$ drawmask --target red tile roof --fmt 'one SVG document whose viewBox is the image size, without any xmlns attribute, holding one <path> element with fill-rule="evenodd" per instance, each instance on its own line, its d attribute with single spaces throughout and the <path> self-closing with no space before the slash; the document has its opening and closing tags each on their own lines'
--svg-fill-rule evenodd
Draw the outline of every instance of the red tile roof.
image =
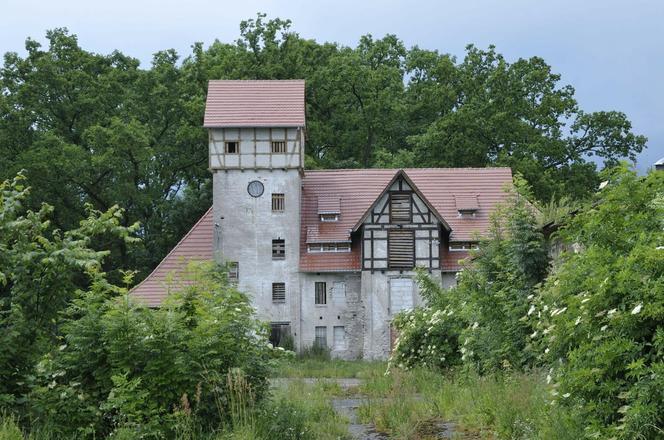
<svg viewBox="0 0 664 440">
<path fill-rule="evenodd" d="M 194 260 L 206 260 L 211 261 L 213 257 L 213 215 L 211 207 L 151 273 L 140 283 L 132 289 L 131 294 L 137 299 L 149 306 L 158 306 L 168 293 L 169 287 L 169 275 L 174 275 L 182 271 L 188 262 Z"/>
<path fill-rule="evenodd" d="M 318 214 L 340 214 L 340 198 L 337 196 L 322 196 L 318 198 Z"/>
<path fill-rule="evenodd" d="M 305 127 L 305 85 L 304 80 L 211 80 L 209 84 L 204 119 L 204 127 L 212 128 L 218 127 Z"/>
<path fill-rule="evenodd" d="M 353 252 L 348 254 L 306 253 L 307 230 L 311 227 L 318 227 L 317 241 L 347 240 L 351 230 L 373 204 L 400 170 L 394 169 L 351 169 L 347 170 L 317 170 L 305 172 L 302 195 L 300 268 L 304 271 L 360 270 L 360 247 L 358 237 L 353 242 Z M 487 231 L 489 226 L 489 216 L 497 204 L 508 197 L 503 188 L 513 182 L 510 168 L 423 168 L 402 170 L 406 175 L 451 228 L 450 241 L 471 241 L 477 236 Z M 323 223 L 319 221 L 317 208 L 319 198 L 340 198 L 340 217 L 338 222 Z M 459 217 L 455 195 L 468 195 L 474 195 L 478 210 L 473 218 Z M 454 265 L 448 259 L 447 264 Z"/>
<path fill-rule="evenodd" d="M 454 196 L 455 200 L 456 209 L 459 211 L 464 211 L 477 210 L 479 209 L 478 198 L 478 194 L 457 194 Z"/>
</svg>

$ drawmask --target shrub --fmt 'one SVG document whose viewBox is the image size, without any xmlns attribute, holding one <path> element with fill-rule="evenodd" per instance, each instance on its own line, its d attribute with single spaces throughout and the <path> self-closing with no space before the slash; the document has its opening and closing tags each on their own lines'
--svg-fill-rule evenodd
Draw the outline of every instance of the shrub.
<svg viewBox="0 0 664 440">
<path fill-rule="evenodd" d="M 532 323 L 525 319 L 535 286 L 543 280 L 548 266 L 547 244 L 537 225 L 532 207 L 520 196 L 516 196 L 492 216 L 490 231 L 458 276 L 458 285 L 446 291 L 423 271 L 419 272 L 418 281 L 426 306 L 400 315 L 394 322 L 400 333 L 392 359 L 392 365 L 448 367 L 461 361 L 483 372 L 510 368 L 523 369 L 533 363 L 533 353 L 528 343 L 528 336 L 532 331 Z"/>
<path fill-rule="evenodd" d="M 214 265 L 192 264 L 183 276 L 186 281 L 159 309 L 152 310 L 136 303 L 127 294 L 112 300 L 105 300 L 97 287 L 76 301 L 67 311 L 67 319 L 63 327 L 64 338 L 59 348 L 44 358 L 40 364 L 39 375 L 30 398 L 34 418 L 49 423 L 57 434 L 64 437 L 73 435 L 102 436 L 117 430 L 123 432 L 132 431 L 137 439 L 170 436 L 181 424 L 183 414 L 198 419 L 208 431 L 230 421 L 234 395 L 227 379 L 228 372 L 236 369 L 251 390 L 253 400 L 260 401 L 266 393 L 270 353 L 264 326 L 254 319 L 247 297 L 226 282 L 223 271 Z"/>
<path fill-rule="evenodd" d="M 532 307 L 542 359 L 555 367 L 551 374 L 554 384 L 553 397 L 556 402 L 572 406 L 579 405 L 578 409 L 593 425 L 589 432 L 591 436 L 630 438 L 659 438 L 663 435 L 664 409 L 664 270 L 664 173 L 654 172 L 642 179 L 624 168 L 618 168 L 608 175 L 609 184 L 599 192 L 591 205 L 579 213 L 561 232 L 562 239 L 576 244 L 577 252 L 572 251 L 562 254 L 562 260 L 543 287 L 540 295 L 534 299 Z"/>
</svg>

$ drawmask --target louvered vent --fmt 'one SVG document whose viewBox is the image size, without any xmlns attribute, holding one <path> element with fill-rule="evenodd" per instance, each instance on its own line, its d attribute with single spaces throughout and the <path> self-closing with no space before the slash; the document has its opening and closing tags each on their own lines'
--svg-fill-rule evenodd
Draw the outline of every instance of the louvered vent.
<svg viewBox="0 0 664 440">
<path fill-rule="evenodd" d="M 415 240 L 413 231 L 403 230 L 390 230 L 388 233 L 388 241 L 389 267 L 396 269 L 410 269 L 414 267 Z"/>
<path fill-rule="evenodd" d="M 390 197 L 390 221 L 393 223 L 411 223 L 411 195 L 408 193 L 393 193 Z"/>
</svg>

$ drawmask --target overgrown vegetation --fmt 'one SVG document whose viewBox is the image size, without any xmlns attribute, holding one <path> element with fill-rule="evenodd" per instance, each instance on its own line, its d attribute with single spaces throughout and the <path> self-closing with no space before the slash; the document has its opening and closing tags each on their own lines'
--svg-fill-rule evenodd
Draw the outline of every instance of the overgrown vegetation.
<svg viewBox="0 0 664 440">
<path fill-rule="evenodd" d="M 586 435 L 595 438 L 660 438 L 664 433 L 662 379 L 664 356 L 664 232 L 663 224 L 664 174 L 655 171 L 642 178 L 622 166 L 604 174 L 608 182 L 588 203 L 566 219 L 555 240 L 566 244 L 566 249 L 552 265 L 548 262 L 546 241 L 537 228 L 536 213 L 521 197 L 515 197 L 506 210 L 494 217 L 490 234 L 481 244 L 459 276 L 458 286 L 446 292 L 425 273 L 420 273 L 419 281 L 428 306 L 401 315 L 396 322 L 401 334 L 390 365 L 408 369 L 423 366 L 445 369 L 457 367 L 491 377 L 495 374 L 541 368 L 547 371 L 547 398 L 537 403 L 541 407 L 565 406 L 582 417 Z"/>
</svg>

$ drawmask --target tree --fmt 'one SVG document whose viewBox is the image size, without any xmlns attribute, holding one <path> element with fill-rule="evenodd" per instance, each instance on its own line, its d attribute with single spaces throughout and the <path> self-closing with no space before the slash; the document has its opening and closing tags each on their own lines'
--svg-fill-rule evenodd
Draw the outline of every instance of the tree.
<svg viewBox="0 0 664 440">
<path fill-rule="evenodd" d="M 91 246 L 96 236 L 113 236 L 127 243 L 135 241 L 131 236 L 137 226 L 122 227 L 123 212 L 115 205 L 102 213 L 87 206 L 88 214 L 78 227 L 69 231 L 53 230 L 51 224 L 53 208 L 43 204 L 39 211 L 26 210 L 24 206 L 30 190 L 24 186 L 25 176 L 19 175 L 14 180 L 0 183 L 0 348 L 0 406 L 15 404 L 28 390 L 27 377 L 33 373 L 36 361 L 56 343 L 61 322 L 60 314 L 79 293 L 81 287 L 95 284 L 109 294 L 115 291 L 114 287 L 106 281 L 102 268 L 103 259 L 109 256 L 109 252 L 96 250 Z"/>
<path fill-rule="evenodd" d="M 424 124 L 423 131 L 409 137 L 421 166 L 468 166 L 481 167 L 491 165 L 508 166 L 524 175 L 539 199 L 548 199 L 553 194 L 570 194 L 575 197 L 583 197 L 599 183 L 595 163 L 588 161 L 593 156 L 603 159 L 608 166 L 615 165 L 617 160 L 624 157 L 634 160 L 646 145 L 646 138 L 631 133 L 631 124 L 624 113 L 612 111 L 586 113 L 579 109 L 572 86 L 559 86 L 560 78 L 539 56 L 508 63 L 491 45 L 487 51 L 469 45 L 463 62 L 452 66 L 448 56 L 413 49 L 410 68 L 414 75 L 409 84 L 408 93 L 416 95 L 409 100 L 422 103 L 418 114 L 430 115 L 430 125 Z"/>
<path fill-rule="evenodd" d="M 33 188 L 27 203 L 36 210 L 44 200 L 55 206 L 53 222 L 60 229 L 72 229 L 85 214 L 87 204 L 104 211 L 117 204 L 123 207 L 121 223 L 125 226 L 141 221 L 140 235 L 144 244 L 130 252 L 121 240 L 99 244 L 112 250 L 109 267 L 132 267 L 144 270 L 154 266 L 167 251 L 209 206 L 210 196 L 207 171 L 206 135 L 201 125 L 205 91 L 177 65 L 178 58 L 173 50 L 155 54 L 151 70 L 139 70 L 138 61 L 116 52 L 106 56 L 90 53 L 80 48 L 76 38 L 64 28 L 47 32 L 49 47 L 45 51 L 33 39 L 26 42 L 27 55 L 24 59 L 13 53 L 6 54 L 4 66 L 0 74 L 4 112 L 0 118 L 0 153 L 5 159 L 0 170 L 0 178 L 7 178 L 24 168 Z M 204 203 L 182 202 L 183 196 L 192 193 L 195 189 L 208 195 Z M 175 206 L 188 208 L 183 218 L 175 216 L 172 210 Z"/>
</svg>

